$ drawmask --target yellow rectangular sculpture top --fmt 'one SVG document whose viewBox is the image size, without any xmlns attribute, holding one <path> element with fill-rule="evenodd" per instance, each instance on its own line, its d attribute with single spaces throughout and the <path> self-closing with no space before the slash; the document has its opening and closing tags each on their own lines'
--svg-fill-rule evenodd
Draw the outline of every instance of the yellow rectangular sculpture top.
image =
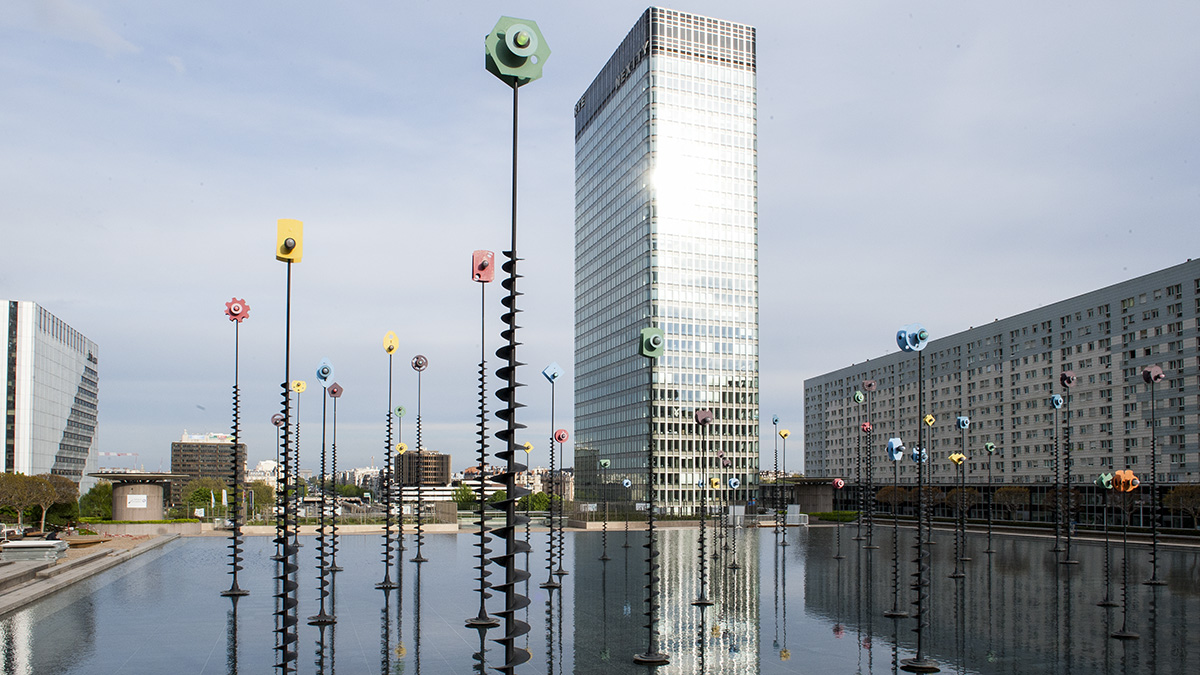
<svg viewBox="0 0 1200 675">
<path fill-rule="evenodd" d="M 301 263 L 303 244 L 303 225 L 302 221 L 291 219 L 278 219 L 277 224 L 277 238 L 276 257 L 278 261 Z"/>
</svg>

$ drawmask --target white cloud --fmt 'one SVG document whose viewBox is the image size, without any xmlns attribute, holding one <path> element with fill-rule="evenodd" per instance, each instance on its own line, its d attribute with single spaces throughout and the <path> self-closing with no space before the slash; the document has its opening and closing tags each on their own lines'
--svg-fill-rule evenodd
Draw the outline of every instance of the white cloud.
<svg viewBox="0 0 1200 675">
<path fill-rule="evenodd" d="M 95 9 L 71 0 L 10 0 L 10 5 L 1 20 L 5 23 L 30 30 L 47 34 L 66 40 L 95 46 L 110 55 L 139 53 L 141 49 L 127 40 L 109 26 L 104 16 Z"/>
</svg>

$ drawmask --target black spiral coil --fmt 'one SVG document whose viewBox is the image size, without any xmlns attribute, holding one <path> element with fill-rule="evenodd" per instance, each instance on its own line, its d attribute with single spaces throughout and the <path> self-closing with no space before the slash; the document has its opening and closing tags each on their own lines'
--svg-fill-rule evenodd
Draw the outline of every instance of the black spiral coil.
<svg viewBox="0 0 1200 675">
<path fill-rule="evenodd" d="M 501 267 L 508 275 L 501 285 L 508 293 L 501 301 L 508 311 L 501 315 L 501 321 L 506 327 L 501 333 L 501 338 L 508 343 L 498 349 L 495 355 L 506 363 L 495 374 L 505 384 L 495 394 L 505 405 L 496 411 L 497 418 L 505 422 L 505 428 L 496 432 L 496 437 L 502 444 L 503 449 L 496 453 L 497 458 L 505 462 L 506 470 L 493 480 L 504 485 L 506 498 L 500 502 L 505 512 L 505 526 L 496 529 L 497 536 L 505 540 L 505 551 L 491 559 L 505 570 L 504 583 L 493 586 L 505 594 L 505 608 L 497 614 L 504 619 L 504 635 L 495 641 L 505 648 L 504 663 L 496 668 L 501 672 L 510 675 L 515 668 L 530 658 L 528 651 L 516 649 L 515 639 L 529 632 L 529 624 L 517 618 L 517 612 L 529 605 L 529 599 L 520 593 L 518 584 L 528 579 L 530 573 L 517 567 L 517 554 L 528 552 L 530 546 L 516 538 L 517 528 L 529 519 L 516 511 L 516 502 L 530 491 L 517 485 L 515 476 L 528 468 L 517 460 L 516 432 L 526 426 L 516 421 L 516 411 L 524 406 L 517 401 L 517 388 L 523 385 L 517 381 L 517 369 L 522 363 L 517 360 L 517 299 L 521 295 L 517 290 L 517 259 L 514 251 L 503 251 L 506 260 Z"/>
<path fill-rule="evenodd" d="M 294 672 L 294 663 L 297 659 L 296 644 L 298 639 L 297 630 L 297 597 L 298 583 L 295 578 L 298 567 L 295 558 L 298 551 L 289 536 L 296 525 L 296 515 L 294 504 L 288 495 L 293 468 L 291 462 L 289 384 L 286 380 L 282 385 L 282 412 L 284 419 L 281 435 L 281 455 L 283 462 L 281 475 L 277 490 L 276 544 L 280 555 L 276 576 L 278 592 L 275 596 L 278 600 L 276 615 L 276 650 L 279 656 L 275 665 L 284 675 Z"/>
<path fill-rule="evenodd" d="M 857 450 L 855 458 L 855 500 L 858 513 L 856 520 L 856 535 L 851 539 L 854 541 L 864 541 L 862 534 L 863 515 L 865 504 L 865 497 L 863 484 L 862 480 L 863 438 L 861 433 L 855 435 L 857 439 Z"/>
<path fill-rule="evenodd" d="M 556 456 L 555 445 L 556 439 L 552 429 L 550 440 L 549 463 L 549 476 L 550 486 L 549 490 L 550 502 L 548 507 L 549 529 L 547 555 L 547 568 L 548 574 L 547 581 L 539 586 L 547 589 L 561 588 L 561 584 L 554 577 L 557 550 L 556 549 L 556 519 L 555 515 L 556 507 Z"/>
<path fill-rule="evenodd" d="M 643 546 L 647 549 L 646 564 L 646 574 L 647 582 L 644 587 L 647 591 L 645 616 L 648 622 L 642 626 L 647 629 L 649 647 L 645 655 L 651 659 L 656 656 L 663 656 L 657 652 L 657 632 L 656 628 L 659 605 L 658 600 L 658 583 L 660 579 L 658 572 L 660 565 L 656 560 L 660 554 L 656 547 L 655 532 L 655 498 L 653 460 L 649 459 L 647 463 L 648 467 L 648 482 L 649 502 L 647 524 L 647 541 Z"/>
<path fill-rule="evenodd" d="M 232 534 L 230 544 L 230 561 L 232 580 L 231 587 L 221 593 L 222 596 L 235 598 L 248 595 L 249 591 L 240 588 L 238 581 L 238 572 L 243 569 L 241 521 L 242 497 L 242 485 L 244 478 L 238 449 L 240 422 L 240 393 L 235 374 L 235 382 L 232 389 L 232 409 L 231 450 L 233 483 L 232 488 L 233 513 L 232 520 Z"/>
<path fill-rule="evenodd" d="M 418 410 L 416 418 L 416 452 L 417 456 L 416 463 L 417 502 L 416 525 L 416 554 L 410 561 L 417 563 L 427 562 L 428 559 L 423 556 L 423 541 L 424 535 L 423 531 L 424 517 L 423 480 L 422 418 L 420 410 L 420 373 L 418 373 Z"/>
<path fill-rule="evenodd" d="M 331 460 L 330 471 L 332 475 L 332 486 L 333 496 L 330 514 L 330 524 L 331 536 L 329 566 L 329 570 L 336 573 L 343 570 L 337 564 L 338 538 L 338 515 L 339 481 L 337 467 L 337 445 L 336 441 L 337 423 L 337 397 L 333 404 L 333 427 L 331 445 Z"/>
<path fill-rule="evenodd" d="M 874 434 L 872 425 L 867 432 L 865 440 L 866 448 L 866 491 L 866 509 L 865 514 L 867 529 L 867 544 L 864 548 L 871 550 L 879 548 L 873 542 L 874 513 L 876 506 L 876 496 L 874 486 Z M 867 422 L 870 423 L 870 403 L 871 393 L 867 392 Z"/>
<path fill-rule="evenodd" d="M 317 547 L 317 559 L 319 612 L 308 619 L 309 625 L 324 625 L 332 623 L 334 619 L 326 610 L 326 600 L 329 596 L 328 548 L 327 543 L 326 518 L 328 490 L 327 459 L 325 436 L 326 425 L 325 418 L 328 396 L 323 389 L 322 394 L 322 426 L 320 458 L 318 530 Z"/>
<path fill-rule="evenodd" d="M 731 547 L 731 559 L 726 568 L 732 570 L 739 570 L 741 567 L 738 561 L 737 550 L 737 524 L 730 513 L 729 518 L 729 540 L 732 542 Z M 729 500 L 727 495 L 726 500 L 726 509 L 728 512 L 729 506 Z"/>
<path fill-rule="evenodd" d="M 708 556 L 706 527 L 707 517 L 707 493 L 708 489 L 707 478 L 707 470 L 702 472 L 702 482 L 700 492 L 700 525 L 698 543 L 698 555 L 700 580 L 699 595 L 692 604 L 696 606 L 707 606 L 713 604 L 707 597 L 707 560 Z M 703 461 L 707 462 L 706 455 Z"/>
<path fill-rule="evenodd" d="M 376 585 L 377 589 L 387 590 L 396 588 L 397 584 L 392 581 L 390 572 L 392 564 L 392 519 L 393 497 L 392 473 L 393 463 L 393 419 L 390 376 L 389 371 L 389 390 L 388 409 L 386 415 L 386 436 L 384 452 L 385 467 L 379 481 L 379 487 L 385 511 L 384 539 L 383 544 L 383 560 L 385 574 L 383 580 Z M 389 364 L 391 358 L 389 354 Z"/>
<path fill-rule="evenodd" d="M 481 359 L 479 370 L 479 388 L 478 463 L 479 475 L 477 523 L 479 529 L 477 546 L 478 552 L 478 563 L 475 568 L 479 574 L 477 579 L 479 583 L 479 611 L 476 617 L 470 618 L 466 621 L 466 626 L 480 628 L 481 642 L 485 629 L 498 625 L 498 621 L 489 615 L 486 610 L 486 600 L 493 596 L 487 591 L 491 586 L 486 578 L 492 574 L 487 568 L 487 555 L 492 550 L 487 546 L 488 540 L 486 521 L 486 507 L 487 503 L 485 489 L 486 483 L 485 472 L 487 459 L 486 398 L 486 359 Z M 483 654 L 484 650 L 481 645 L 477 660 L 477 672 L 482 672 Z"/>
</svg>

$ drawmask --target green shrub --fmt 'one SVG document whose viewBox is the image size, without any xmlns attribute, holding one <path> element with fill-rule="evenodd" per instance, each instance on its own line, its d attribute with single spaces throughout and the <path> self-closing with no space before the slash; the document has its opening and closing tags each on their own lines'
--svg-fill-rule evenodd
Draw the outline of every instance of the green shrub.
<svg viewBox="0 0 1200 675">
<path fill-rule="evenodd" d="M 829 522 L 853 522 L 857 520 L 859 515 L 858 511 L 834 511 L 832 512 L 819 512 L 809 513 L 810 517 Z"/>
</svg>

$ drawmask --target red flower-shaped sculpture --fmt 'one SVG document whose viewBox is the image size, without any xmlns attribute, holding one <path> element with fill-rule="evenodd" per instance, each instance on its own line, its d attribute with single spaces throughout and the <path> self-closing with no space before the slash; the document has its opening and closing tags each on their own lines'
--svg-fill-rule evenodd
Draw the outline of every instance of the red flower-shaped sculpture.
<svg viewBox="0 0 1200 675">
<path fill-rule="evenodd" d="M 339 384 L 335 382 L 328 389 L 328 395 L 332 398 L 339 398 L 344 390 Z"/>
<path fill-rule="evenodd" d="M 861 429 L 863 433 L 871 433 L 873 429 L 873 425 L 869 422 L 865 422 L 861 424 Z"/>
<path fill-rule="evenodd" d="M 235 297 L 225 304 L 226 309 L 224 313 L 229 317 L 230 321 L 241 322 L 248 317 L 249 309 L 249 305 L 243 300 Z"/>
</svg>

